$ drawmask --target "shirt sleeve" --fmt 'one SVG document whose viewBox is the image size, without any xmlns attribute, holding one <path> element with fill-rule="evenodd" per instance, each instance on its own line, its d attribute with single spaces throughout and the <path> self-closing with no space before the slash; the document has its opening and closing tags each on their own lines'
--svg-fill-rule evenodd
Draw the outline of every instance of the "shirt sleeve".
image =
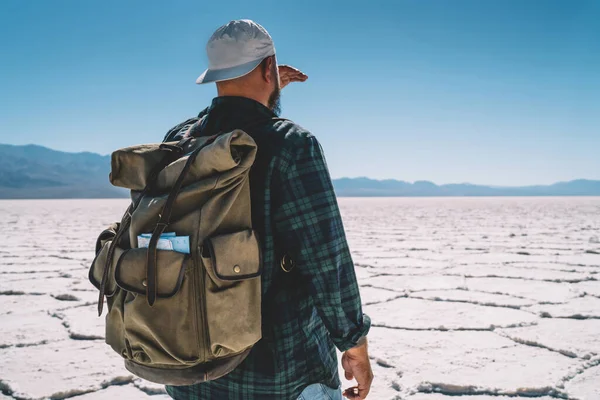
<svg viewBox="0 0 600 400">
<path fill-rule="evenodd" d="M 283 154 L 281 166 L 274 179 L 281 197 L 274 208 L 274 229 L 278 239 L 285 243 L 286 249 L 295 263 L 295 268 L 307 283 L 318 312 L 334 343 L 341 352 L 357 345 L 360 338 L 366 335 L 370 327 L 370 318 L 362 312 L 361 300 L 353 263 L 347 242 L 337 201 L 322 149 L 316 138 L 310 136 L 299 146 L 295 146 Z"/>
</svg>

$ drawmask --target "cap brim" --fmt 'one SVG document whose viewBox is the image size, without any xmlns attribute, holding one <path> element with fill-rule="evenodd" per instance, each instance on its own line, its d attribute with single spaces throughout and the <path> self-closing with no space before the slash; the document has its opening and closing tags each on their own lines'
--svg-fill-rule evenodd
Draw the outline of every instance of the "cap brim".
<svg viewBox="0 0 600 400">
<path fill-rule="evenodd" d="M 233 67 L 229 68 L 221 69 L 208 69 L 199 76 L 196 81 L 197 84 L 202 84 L 222 81 L 235 79 L 243 76 L 253 71 L 262 62 L 262 58 L 248 63 Z"/>
</svg>

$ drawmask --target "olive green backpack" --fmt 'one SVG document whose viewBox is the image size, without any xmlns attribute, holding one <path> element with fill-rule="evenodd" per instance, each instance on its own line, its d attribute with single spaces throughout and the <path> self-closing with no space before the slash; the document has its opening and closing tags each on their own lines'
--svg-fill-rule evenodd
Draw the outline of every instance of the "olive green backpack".
<svg viewBox="0 0 600 400">
<path fill-rule="evenodd" d="M 106 342 L 125 359 L 125 367 L 137 376 L 154 382 L 171 385 L 188 385 L 218 378 L 230 372 L 243 361 L 252 347 L 261 337 L 261 252 L 256 233 L 252 230 L 249 173 L 257 151 L 255 141 L 243 130 L 237 130 L 208 137 L 188 137 L 180 141 L 133 146 L 112 153 L 111 184 L 131 190 L 132 202 L 121 220 L 101 233 L 96 243 L 96 256 L 90 268 L 89 279 L 99 291 L 98 311 L 101 316 L 105 297 L 108 310 L 106 317 Z M 166 232 L 189 240 L 189 253 L 159 248 Z M 139 246 L 140 236 L 145 236 L 147 248 Z"/>
</svg>

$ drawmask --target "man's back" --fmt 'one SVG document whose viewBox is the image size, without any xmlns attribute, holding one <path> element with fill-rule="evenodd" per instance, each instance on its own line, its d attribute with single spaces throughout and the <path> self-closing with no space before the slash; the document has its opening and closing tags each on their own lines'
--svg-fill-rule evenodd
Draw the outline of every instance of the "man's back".
<svg viewBox="0 0 600 400">
<path fill-rule="evenodd" d="M 219 97 L 202 114 L 201 130 L 193 135 L 207 135 L 245 128 L 258 144 L 257 157 L 250 176 L 253 226 L 260 236 L 263 255 L 263 301 L 263 339 L 256 344 L 245 361 L 229 375 L 215 381 L 184 387 L 168 387 L 169 394 L 177 399 L 197 398 L 206 399 L 295 399 L 308 384 L 320 382 L 334 388 L 340 387 L 335 346 L 344 351 L 354 346 L 367 333 L 370 323 L 368 316 L 363 318 L 353 265 L 348 248 L 336 200 L 320 145 L 310 133 L 290 121 L 274 121 L 275 114 L 259 102 L 243 97 Z"/>
</svg>

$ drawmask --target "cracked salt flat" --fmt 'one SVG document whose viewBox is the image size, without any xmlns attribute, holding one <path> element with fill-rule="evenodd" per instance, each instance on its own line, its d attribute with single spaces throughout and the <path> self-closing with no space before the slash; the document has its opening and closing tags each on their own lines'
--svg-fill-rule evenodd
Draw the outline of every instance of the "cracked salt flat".
<svg viewBox="0 0 600 400">
<path fill-rule="evenodd" d="M 586 254 L 570 255 L 566 255 L 560 257 L 561 262 L 567 263 L 568 265 L 581 266 L 600 267 L 600 259 L 599 254 L 594 254 L 584 253 Z"/>
<path fill-rule="evenodd" d="M 0 273 L 1 282 L 21 281 L 26 280 L 40 279 L 53 278 L 57 276 L 56 273 L 61 271 L 51 271 L 44 273 L 39 273 L 35 271 L 29 272 L 21 272 L 14 271 L 8 272 Z M 20 266 L 15 269 L 22 269 L 22 267 Z M 0 293 L 5 290 L 0 289 Z"/>
<path fill-rule="evenodd" d="M 420 393 L 410 397 L 410 400 L 456 400 L 456 396 L 448 396 L 441 394 L 424 394 Z M 473 396 L 467 395 L 465 396 L 460 396 L 459 400 L 517 400 L 520 398 L 505 396 L 499 396 L 479 395 Z M 546 395 L 541 397 L 536 397 L 536 400 L 550 400 L 555 399 Z"/>
<path fill-rule="evenodd" d="M 514 308 L 518 308 L 531 305 L 535 302 L 532 300 L 518 298 L 511 296 L 494 294 L 464 290 L 428 290 L 409 293 L 408 296 L 412 298 L 426 299 L 429 300 L 453 302 L 462 302 L 486 306 L 490 306 Z"/>
<path fill-rule="evenodd" d="M 592 318 L 600 319 L 600 298 L 586 296 L 572 299 L 565 303 L 561 304 L 552 304 L 536 305 L 526 308 L 533 312 L 537 312 L 546 317 L 583 319 Z"/>
<path fill-rule="evenodd" d="M 374 274 L 366 268 L 358 267 L 355 268 L 355 273 L 358 280 L 366 279 L 367 278 L 372 276 Z"/>
<path fill-rule="evenodd" d="M 538 314 L 557 316 L 597 315 L 600 281 L 583 279 L 600 279 L 600 255 L 586 252 L 600 250 L 600 204 L 600 198 L 503 199 L 341 199 L 340 203 L 364 303 L 373 320 L 370 349 L 375 376 L 370 400 L 455 400 L 459 394 L 463 400 L 517 400 L 532 396 L 541 399 L 599 400 L 600 376 L 599 319 L 543 318 Z M 87 280 L 87 266 L 92 260 L 95 237 L 104 226 L 119 218 L 127 204 L 125 200 L 78 200 L 70 201 L 0 201 L 0 230 L 13 232 L 0 251 L 0 399 L 78 398 L 83 400 L 168 398 L 161 387 L 135 378 L 125 370 L 119 357 L 103 343 L 103 318 L 97 319 L 93 304 L 97 294 Z M 40 295 L 16 295 L 38 291 Z M 351 385 L 342 377 L 344 388 Z M 513 324 L 525 326 L 502 329 Z"/>
<path fill-rule="evenodd" d="M 591 368 L 579 375 L 566 384 L 566 389 L 574 398 L 585 399 L 600 399 L 600 367 Z"/>
<path fill-rule="evenodd" d="M 166 394 L 166 389 L 165 391 L 164 385 L 161 385 L 143 380 L 143 379 L 138 378 L 133 381 L 133 385 L 140 390 L 146 393 L 151 395 L 155 395 Z"/>
<path fill-rule="evenodd" d="M 48 295 L 41 294 L 43 295 L 0 295 L 0 316 L 7 314 L 29 314 L 33 310 L 39 310 L 43 311 L 50 310 L 54 310 L 62 307 L 69 306 L 68 302 L 58 300 Z"/>
<path fill-rule="evenodd" d="M 456 276 L 434 275 L 417 276 L 401 275 L 384 275 L 382 276 L 377 276 L 363 280 L 361 284 L 365 285 L 399 291 L 418 291 L 432 289 L 432 290 L 455 289 L 461 288 L 466 282 L 465 278 Z"/>
<path fill-rule="evenodd" d="M 574 283 L 594 279 L 593 275 L 588 272 L 571 272 L 552 270 L 547 270 L 540 268 L 521 268 L 510 265 L 500 265 L 496 266 L 484 265 L 478 265 L 463 265 L 447 269 L 443 272 L 450 275 L 457 274 L 461 276 L 474 277 L 514 278 L 538 281 L 548 281 Z"/>
<path fill-rule="evenodd" d="M 61 320 L 64 327 L 68 330 L 69 336 L 73 339 L 85 340 L 96 339 L 104 339 L 104 331 L 105 327 L 104 318 L 99 318 L 97 315 L 97 306 L 95 302 L 94 305 L 81 307 L 75 307 L 53 313 L 54 317 Z"/>
<path fill-rule="evenodd" d="M 63 398 L 98 390 L 111 385 L 125 383 L 133 380 L 130 374 L 124 369 L 122 360 L 112 355 L 112 349 L 98 341 L 64 340 L 21 349 L 16 347 L 4 349 L 0 360 L 1 380 L 5 386 L 9 387 L 14 397 L 32 399 L 55 398 Z"/>
<path fill-rule="evenodd" d="M 494 246 L 503 250 L 502 252 L 490 252 L 464 255 L 456 257 L 456 262 L 463 265 L 482 264 L 488 264 L 492 265 L 500 263 L 516 263 L 535 262 L 540 263 L 557 261 L 559 258 L 555 256 L 556 250 L 550 255 L 545 255 L 532 253 L 525 248 L 517 247 L 513 247 L 508 243 L 503 246 Z"/>
<path fill-rule="evenodd" d="M 363 287 L 360 292 L 361 296 L 362 303 L 365 305 L 375 304 L 385 302 L 399 297 L 400 296 L 404 296 L 404 294 L 393 291 L 368 287 Z"/>
<path fill-rule="evenodd" d="M 582 282 L 575 285 L 575 287 L 578 291 L 600 298 L 600 281 L 594 281 L 592 282 Z M 600 279 L 599 275 L 597 279 Z"/>
<path fill-rule="evenodd" d="M 397 270 L 401 270 L 404 268 L 410 268 L 413 272 L 421 268 L 432 270 L 440 270 L 448 266 L 449 262 L 448 260 L 442 260 L 420 259 L 406 255 L 399 257 L 396 255 L 391 255 L 388 257 L 377 257 L 377 255 L 369 257 L 359 256 L 355 256 L 353 251 L 353 259 L 356 264 L 360 266 L 366 266 L 377 270 L 382 273 Z"/>
<path fill-rule="evenodd" d="M 49 277 L 41 279 L 37 279 L 33 276 L 28 276 L 27 279 L 19 280 L 3 281 L 0 285 L 0 293 L 10 291 L 36 294 L 45 293 L 51 294 L 52 293 L 58 294 L 66 290 L 73 288 L 77 283 L 71 279 L 62 277 L 58 277 L 58 273 L 53 277 Z"/>
<path fill-rule="evenodd" d="M 373 351 L 385 355 L 384 359 L 391 365 L 399 376 L 396 382 L 399 389 L 399 394 L 408 395 L 420 392 L 433 392 L 437 391 L 455 395 L 465 394 L 548 395 L 558 392 L 557 386 L 565 376 L 575 374 L 580 361 L 540 348 L 525 346 L 491 332 L 443 332 L 427 331 L 415 332 L 375 327 L 370 335 Z"/>
<path fill-rule="evenodd" d="M 588 274 L 596 274 L 600 273 L 600 270 L 597 268 L 586 266 L 580 266 L 572 265 L 564 263 L 553 263 L 545 262 L 547 263 L 531 262 L 520 262 L 516 263 L 511 263 L 510 266 L 517 268 L 531 269 L 538 270 L 554 270 L 570 272 L 578 272 Z"/>
<path fill-rule="evenodd" d="M 172 398 L 166 394 L 162 395 L 155 395 L 147 394 L 132 385 L 126 385 L 124 386 L 111 386 L 105 389 L 82 395 L 72 397 L 73 400 L 96 400 L 119 399 L 132 399 L 167 400 Z"/>
<path fill-rule="evenodd" d="M 540 302 L 550 302 L 552 303 L 565 302 L 577 295 L 570 283 L 543 282 L 521 279 L 499 278 L 466 278 L 465 289 L 491 293 L 502 294 L 534 300 Z"/>
<path fill-rule="evenodd" d="M 487 307 L 472 304 L 438 301 L 433 301 L 409 298 L 401 298 L 387 302 L 365 306 L 365 312 L 373 319 L 375 324 L 392 328 L 411 329 L 468 330 L 487 330 L 496 327 L 508 327 L 530 325 L 536 322 L 538 318 L 534 315 L 523 311 L 505 308 Z"/>
<path fill-rule="evenodd" d="M 358 264 L 357 267 L 361 267 L 367 270 L 371 273 L 370 277 L 384 276 L 389 275 L 396 276 L 400 275 L 405 276 L 416 276 L 423 275 L 430 276 L 443 273 L 443 268 L 435 267 L 415 267 L 407 266 L 385 267 L 376 266 L 376 265 L 371 266 L 367 266 L 363 264 Z M 414 259 L 410 259 L 409 262 L 416 260 Z"/>
<path fill-rule="evenodd" d="M 501 329 L 496 330 L 497 333 L 526 344 L 548 348 L 554 351 L 560 352 L 571 357 L 578 357 L 582 359 L 589 359 L 593 357 L 600 356 L 600 320 L 591 319 L 587 320 L 574 320 L 550 318 L 545 318 L 538 321 L 537 325 L 523 328 Z"/>
<path fill-rule="evenodd" d="M 4 347 L 21 346 L 31 346 L 42 343 L 51 342 L 67 339 L 68 335 L 60 322 L 43 311 L 33 311 L 29 313 L 10 314 L 1 316 L 2 322 L 0 325 L 0 348 Z M 3 350 L 0 354 L 0 369 L 3 373 L 0 380 L 3 380 L 4 371 L 3 364 L 5 354 Z"/>
</svg>

